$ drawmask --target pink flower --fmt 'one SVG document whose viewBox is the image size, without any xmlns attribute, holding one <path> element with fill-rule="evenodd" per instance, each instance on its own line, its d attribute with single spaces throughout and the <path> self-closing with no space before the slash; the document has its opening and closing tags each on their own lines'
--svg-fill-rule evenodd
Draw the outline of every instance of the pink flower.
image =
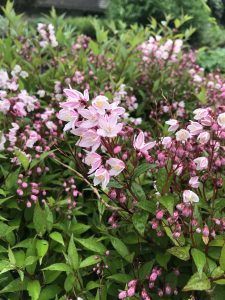
<svg viewBox="0 0 225 300">
<path fill-rule="evenodd" d="M 166 137 L 162 138 L 161 142 L 162 140 L 162 144 L 165 148 L 169 148 L 171 146 L 172 142 L 172 138 L 170 137 Z"/>
<path fill-rule="evenodd" d="M 205 225 L 202 231 L 202 233 L 204 237 L 208 237 L 209 235 L 209 229 L 207 225 Z"/>
<path fill-rule="evenodd" d="M 194 112 L 193 112 L 195 116 L 194 117 L 195 120 L 200 120 L 208 116 L 209 112 L 208 109 L 199 108 L 199 109 L 194 110 Z"/>
<path fill-rule="evenodd" d="M 165 122 L 167 125 L 170 125 L 168 129 L 169 132 L 174 132 L 178 129 L 179 125 L 178 121 L 174 119 L 171 119 Z"/>
<path fill-rule="evenodd" d="M 108 98 L 104 96 L 100 95 L 98 96 L 92 101 L 92 105 L 96 110 L 99 114 L 103 115 L 105 114 L 105 110 L 110 108 L 110 105 L 108 101 Z"/>
<path fill-rule="evenodd" d="M 177 141 L 181 141 L 184 142 L 188 140 L 191 136 L 189 132 L 190 131 L 184 130 L 186 129 L 183 129 L 179 130 L 176 134 L 176 139 Z"/>
<path fill-rule="evenodd" d="M 146 143 L 145 143 L 144 139 L 145 137 L 143 131 L 141 131 L 138 135 L 138 136 L 134 138 L 133 145 L 135 149 L 140 151 L 142 153 L 147 153 L 147 151 L 151 149 L 155 146 L 156 142 L 154 141 Z"/>
<path fill-rule="evenodd" d="M 127 292 L 125 291 L 121 291 L 118 296 L 119 299 L 123 299 L 127 297 Z"/>
<path fill-rule="evenodd" d="M 94 186 L 99 185 L 97 184 L 101 184 L 102 185 L 102 189 L 105 190 L 108 183 L 109 183 L 110 177 L 109 173 L 102 165 L 100 168 L 95 171 L 94 176 L 95 176 L 94 179 Z"/>
<path fill-rule="evenodd" d="M 84 160 L 84 163 L 88 165 L 89 166 L 91 166 L 91 168 L 88 173 L 89 173 L 89 174 L 93 172 L 100 167 L 100 166 L 102 162 L 101 156 L 98 154 L 94 152 L 88 152 Z"/>
<path fill-rule="evenodd" d="M 96 150 L 100 145 L 101 141 L 99 136 L 95 130 L 91 129 L 87 130 L 81 130 L 80 135 L 81 139 L 76 143 L 81 147 L 88 148 L 92 147 L 92 151 L 96 151 Z M 73 132 L 77 132 L 79 131 L 74 131 L 76 130 L 76 128 Z"/>
<path fill-rule="evenodd" d="M 198 182 L 199 177 L 197 176 L 193 176 L 195 177 L 191 177 L 189 181 L 189 185 L 193 188 L 198 188 L 200 184 L 199 180 Z"/>
<path fill-rule="evenodd" d="M 107 116 L 108 115 L 100 117 L 99 121 L 99 125 L 100 129 L 97 130 L 97 132 L 100 136 L 104 137 L 108 137 L 113 138 L 111 137 L 116 137 L 121 130 L 122 130 L 123 124 L 121 123 L 117 123 L 117 116 L 111 115 L 112 116 Z"/>
<path fill-rule="evenodd" d="M 127 292 L 127 296 L 129 297 L 133 297 L 135 294 L 135 287 L 132 287 L 128 289 Z"/>
<path fill-rule="evenodd" d="M 76 90 L 69 88 L 71 89 L 64 89 L 64 92 L 67 97 L 68 97 L 68 101 L 64 102 L 59 105 L 63 108 L 65 108 L 76 109 L 82 106 L 82 103 L 80 102 L 88 102 L 89 100 L 89 95 L 88 90 L 85 90 L 83 95 L 81 92 L 80 92 Z"/>
<path fill-rule="evenodd" d="M 197 122 L 195 122 L 191 121 L 191 124 L 187 126 L 187 129 L 190 131 L 191 135 L 197 135 L 202 132 L 203 128 L 203 126 Z"/>
<path fill-rule="evenodd" d="M 124 162 L 119 159 L 115 158 L 111 158 L 107 160 L 106 163 L 111 166 L 111 170 L 109 172 L 110 176 L 116 176 L 118 175 L 124 170 L 125 166 Z"/>
<path fill-rule="evenodd" d="M 124 114 L 125 113 L 125 109 L 122 107 L 120 107 L 118 106 L 119 102 L 117 101 L 118 102 L 114 102 L 110 104 L 108 110 L 111 110 L 111 112 L 114 116 L 115 115 L 119 116 Z"/>
<path fill-rule="evenodd" d="M 64 129 L 64 131 L 71 130 L 69 129 L 74 129 L 77 121 L 78 119 L 78 113 L 75 111 L 71 109 L 61 109 L 58 114 L 58 119 L 68 122 L 65 126 Z"/>
<path fill-rule="evenodd" d="M 190 190 L 185 190 L 183 193 L 183 202 L 186 203 L 191 203 L 195 202 L 195 203 L 199 202 L 199 198 L 198 195 Z"/>
<path fill-rule="evenodd" d="M 196 165 L 196 170 L 203 170 L 208 168 L 208 159 L 205 157 L 199 157 L 195 159 L 194 158 L 194 162 Z"/>
<path fill-rule="evenodd" d="M 91 128 L 97 125 L 98 123 L 99 115 L 94 107 L 91 106 L 87 109 L 82 108 L 78 110 L 79 114 L 84 118 L 88 120 L 81 121 L 83 122 L 80 125 L 81 127 L 86 128 Z"/>
<path fill-rule="evenodd" d="M 197 138 L 198 142 L 202 143 L 200 144 L 205 144 L 209 141 L 210 137 L 210 136 L 209 132 L 203 131 L 205 132 L 201 132 L 198 136 Z"/>
<path fill-rule="evenodd" d="M 29 138 L 26 143 L 26 147 L 31 148 L 33 148 L 33 145 L 38 141 L 40 137 L 37 133 L 37 132 L 32 130 L 32 131 L 29 132 Z"/>
<path fill-rule="evenodd" d="M 10 104 L 9 100 L 5 99 L 4 98 L 1 102 L 0 100 L 0 113 L 1 111 L 4 115 L 5 114 L 9 111 L 10 108 Z"/>
</svg>

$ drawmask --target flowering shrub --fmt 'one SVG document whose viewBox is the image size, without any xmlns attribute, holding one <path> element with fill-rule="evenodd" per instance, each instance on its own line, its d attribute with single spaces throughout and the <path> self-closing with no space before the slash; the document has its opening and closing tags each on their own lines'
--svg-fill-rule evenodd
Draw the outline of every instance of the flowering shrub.
<svg viewBox="0 0 225 300">
<path fill-rule="evenodd" d="M 21 16 L 16 16 L 9 1 L 5 9 L 6 31 L 0 42 L 0 164 L 0 207 L 0 293 L 4 299 L 29 299 L 33 300 L 64 299 L 183 299 L 223 299 L 225 262 L 224 233 L 225 226 L 224 211 L 224 140 L 225 136 L 224 77 L 219 73 L 206 73 L 195 61 L 195 52 L 188 49 L 186 41 L 192 30 L 180 31 L 187 17 L 182 17 L 174 32 L 167 27 L 168 20 L 159 26 L 153 21 L 149 27 L 142 28 L 135 25 L 128 29 L 111 24 L 107 30 L 95 23 L 96 39 L 75 32 L 66 24 L 66 20 L 53 14 L 28 29 Z"/>
</svg>

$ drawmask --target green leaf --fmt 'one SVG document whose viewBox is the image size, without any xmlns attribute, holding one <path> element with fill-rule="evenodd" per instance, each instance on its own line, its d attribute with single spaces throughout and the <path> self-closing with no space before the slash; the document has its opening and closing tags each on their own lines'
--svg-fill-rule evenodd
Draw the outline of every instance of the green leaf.
<svg viewBox="0 0 225 300">
<path fill-rule="evenodd" d="M 144 192 L 144 191 L 140 185 L 135 182 L 133 182 L 131 188 L 133 192 L 139 201 L 141 201 L 146 200 L 146 196 Z"/>
<path fill-rule="evenodd" d="M 89 290 L 87 291 L 95 289 L 100 287 L 100 284 L 98 282 L 90 281 L 89 281 L 86 286 L 86 290 Z"/>
<path fill-rule="evenodd" d="M 225 272 L 225 245 L 224 245 L 221 251 L 220 259 L 219 260 L 220 266 Z"/>
<path fill-rule="evenodd" d="M 42 210 L 38 202 L 35 206 L 34 211 L 33 221 L 36 232 L 42 236 L 46 231 L 47 228 L 46 215 L 44 210 Z"/>
<path fill-rule="evenodd" d="M 2 294 L 10 292 L 13 293 L 13 292 L 17 292 L 21 291 L 26 290 L 27 282 L 27 281 L 25 278 L 23 282 L 21 282 L 20 278 L 18 278 L 12 281 L 1 290 L 0 293 Z"/>
<path fill-rule="evenodd" d="M 8 249 L 8 257 L 11 264 L 15 265 L 16 264 L 16 260 L 14 255 L 10 247 Z"/>
<path fill-rule="evenodd" d="M 76 224 L 72 224 L 70 228 L 71 232 L 75 235 L 79 235 L 85 232 L 90 229 L 90 226 L 85 224 L 78 223 Z"/>
<path fill-rule="evenodd" d="M 75 244 L 74 245 L 73 235 L 71 235 L 71 236 L 68 248 L 68 255 L 69 261 L 73 269 L 76 270 L 79 268 L 79 258 Z"/>
<path fill-rule="evenodd" d="M 41 265 L 42 261 L 43 258 L 46 254 L 48 250 L 49 244 L 48 245 L 48 241 L 44 240 L 41 240 L 37 239 L 36 244 L 37 252 L 39 259 Z"/>
<path fill-rule="evenodd" d="M 71 270 L 70 266 L 66 265 L 68 264 L 62 263 L 57 263 L 53 264 L 41 270 L 57 271 L 59 271 L 70 272 Z"/>
<path fill-rule="evenodd" d="M 171 256 L 170 253 L 157 253 L 156 257 L 156 261 L 160 264 L 159 265 L 167 270 L 167 265 L 170 260 Z"/>
<path fill-rule="evenodd" d="M 203 271 L 202 276 L 202 278 L 200 278 L 198 273 L 196 273 L 190 278 L 188 282 L 183 289 L 185 292 L 194 290 L 199 291 L 209 290 L 211 288 L 211 284 L 205 273 Z"/>
<path fill-rule="evenodd" d="M 197 249 L 193 248 L 191 251 L 192 256 L 198 271 L 200 278 L 201 278 L 204 266 L 206 263 L 206 258 L 205 254 L 201 251 Z"/>
<path fill-rule="evenodd" d="M 166 168 L 163 168 L 159 170 L 157 174 L 157 178 L 156 183 L 157 189 L 162 195 L 162 192 L 167 193 L 169 190 L 170 184 L 172 179 L 171 177 L 169 181 L 168 179 L 168 175 L 165 169 Z"/>
<path fill-rule="evenodd" d="M 101 261 L 100 258 L 97 258 L 96 255 L 93 255 L 88 257 L 82 261 L 81 262 L 79 268 L 83 268 L 96 264 Z"/>
<path fill-rule="evenodd" d="M 115 237 L 111 237 L 110 239 L 113 246 L 116 251 L 126 260 L 131 263 L 133 261 L 133 257 L 134 255 L 130 253 L 126 245 L 119 239 Z"/>
<path fill-rule="evenodd" d="M 154 258 L 153 260 L 150 261 L 143 264 L 140 268 L 138 272 L 140 280 L 145 280 L 147 275 L 149 275 L 151 272 L 153 266 L 155 262 Z"/>
<path fill-rule="evenodd" d="M 133 173 L 133 178 L 136 179 L 134 178 L 138 177 L 152 168 L 156 166 L 149 163 L 144 163 L 140 165 L 136 168 L 135 169 Z"/>
<path fill-rule="evenodd" d="M 49 234 L 50 238 L 64 246 L 65 245 L 63 239 L 62 234 L 58 232 L 52 232 L 50 235 Z"/>
<path fill-rule="evenodd" d="M 28 170 L 29 165 L 29 161 L 25 154 L 20 151 L 16 149 L 15 152 L 16 155 L 18 159 L 24 168 L 26 172 L 27 168 Z"/>
<path fill-rule="evenodd" d="M 55 299 L 61 290 L 61 289 L 58 285 L 54 284 L 50 284 L 52 285 L 47 285 L 46 287 L 42 289 L 38 300 L 46 300 Z"/>
<path fill-rule="evenodd" d="M 145 227 L 147 223 L 149 213 L 148 215 L 148 213 L 144 211 L 139 211 L 141 212 L 137 212 L 133 214 L 132 219 L 133 224 L 136 229 L 142 236 L 144 235 Z"/>
<path fill-rule="evenodd" d="M 66 292 L 68 292 L 72 290 L 73 286 L 73 285 L 75 281 L 73 274 L 69 274 L 66 278 L 66 280 L 64 282 L 64 288 Z"/>
<path fill-rule="evenodd" d="M 38 300 L 39 298 L 40 293 L 41 289 L 41 288 L 40 284 L 38 280 L 32 280 L 34 281 L 29 281 L 27 285 L 27 289 L 28 293 L 32 300 Z"/>
<path fill-rule="evenodd" d="M 99 47 L 97 43 L 92 40 L 91 41 L 89 44 L 90 49 L 93 51 L 94 55 L 98 55 L 99 53 Z"/>
<path fill-rule="evenodd" d="M 91 238 L 93 237 L 86 239 L 76 238 L 74 239 L 84 247 L 89 250 L 97 253 L 104 254 L 106 251 L 106 249 L 104 245 L 98 241 L 97 240 L 96 238 Z"/>
<path fill-rule="evenodd" d="M 125 284 L 131 280 L 132 280 L 133 277 L 131 275 L 127 274 L 116 274 L 112 275 L 107 277 L 107 278 L 114 281 L 119 283 L 123 283 Z"/>
<path fill-rule="evenodd" d="M 190 246 L 180 247 L 177 246 L 173 247 L 167 250 L 169 253 L 177 257 L 182 260 L 186 261 L 190 259 L 190 253 L 189 255 Z"/>
<path fill-rule="evenodd" d="M 154 201 L 144 200 L 139 202 L 135 205 L 138 207 L 146 211 L 151 213 L 155 213 L 156 207 L 156 202 Z"/>
<path fill-rule="evenodd" d="M 25 262 L 25 266 L 29 266 L 34 264 L 38 259 L 38 257 L 34 256 L 28 256 L 27 258 L 26 256 Z"/>
<path fill-rule="evenodd" d="M 171 215 L 173 215 L 173 211 L 175 203 L 175 201 L 174 197 L 170 195 L 165 195 L 167 196 L 163 196 L 158 199 L 158 200 L 168 211 Z"/>
</svg>

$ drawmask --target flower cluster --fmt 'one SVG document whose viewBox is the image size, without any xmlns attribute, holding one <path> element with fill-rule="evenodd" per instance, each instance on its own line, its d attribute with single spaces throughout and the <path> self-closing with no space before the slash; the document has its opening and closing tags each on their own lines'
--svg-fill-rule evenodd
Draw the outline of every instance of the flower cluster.
<svg viewBox="0 0 225 300">
<path fill-rule="evenodd" d="M 125 166 L 123 161 L 115 157 L 106 158 L 108 157 L 105 155 L 101 155 L 96 152 L 100 146 L 106 151 L 110 152 L 108 148 L 108 141 L 112 142 L 122 130 L 123 124 L 118 122 L 120 117 L 125 112 L 124 108 L 118 106 L 118 102 L 114 102 L 110 104 L 107 97 L 100 95 L 96 97 L 89 104 L 89 95 L 86 89 L 83 94 L 73 89 L 65 89 L 64 92 L 69 99 L 65 102 L 59 104 L 62 108 L 59 112 L 58 117 L 60 120 L 68 122 L 64 127 L 64 131 L 69 131 L 80 138 L 75 144 L 85 149 L 86 153 L 84 160 L 84 163 L 90 167 L 89 174 L 94 174 L 94 185 L 101 184 L 104 190 L 109 182 L 111 176 L 117 176 L 124 170 Z"/>
<path fill-rule="evenodd" d="M 42 39 L 39 43 L 42 48 L 46 48 L 49 44 L 50 45 L 54 48 L 58 46 L 58 43 L 56 39 L 54 26 L 51 24 L 47 25 L 42 23 L 38 23 L 37 29 Z"/>
</svg>

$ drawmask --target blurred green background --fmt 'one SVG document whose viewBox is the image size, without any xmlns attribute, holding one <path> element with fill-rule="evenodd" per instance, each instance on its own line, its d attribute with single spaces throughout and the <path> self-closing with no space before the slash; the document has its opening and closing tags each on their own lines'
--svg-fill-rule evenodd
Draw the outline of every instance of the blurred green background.
<svg viewBox="0 0 225 300">
<path fill-rule="evenodd" d="M 97 19 L 102 25 L 107 24 L 112 20 L 119 23 L 124 23 L 129 26 L 135 23 L 145 26 L 149 24 L 151 16 L 158 21 L 163 21 L 166 15 L 170 15 L 171 19 L 179 17 L 182 15 L 187 15 L 193 17 L 186 24 L 186 26 L 195 28 L 195 32 L 189 41 L 192 47 L 199 50 L 198 60 L 201 65 L 208 70 L 220 69 L 221 71 L 225 71 L 225 5 L 225 0 L 132 0 L 14 0 L 14 6 L 17 13 L 25 12 L 26 16 L 33 22 L 35 18 L 39 18 L 43 13 L 48 14 L 52 7 L 55 7 L 57 14 L 65 14 L 67 17 L 67 22 L 83 33 L 92 36 L 94 35 L 93 20 Z M 0 4 L 4 6 L 7 0 L 1 0 Z M 0 28 L 3 26 L 0 22 Z"/>
</svg>

